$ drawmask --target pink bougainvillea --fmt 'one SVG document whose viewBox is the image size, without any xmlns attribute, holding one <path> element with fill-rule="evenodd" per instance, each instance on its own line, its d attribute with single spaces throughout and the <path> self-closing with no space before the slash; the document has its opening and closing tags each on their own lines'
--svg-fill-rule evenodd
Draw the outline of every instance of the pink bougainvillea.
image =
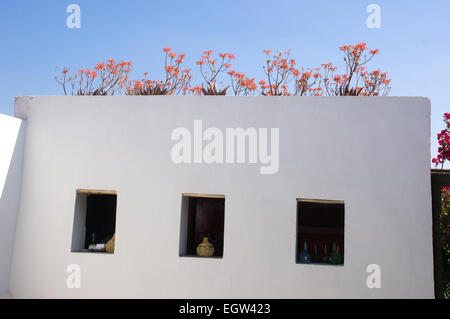
<svg viewBox="0 0 450 319">
<path fill-rule="evenodd" d="M 432 159 L 432 163 L 434 163 L 436 167 L 440 165 L 442 169 L 445 161 L 450 161 L 450 113 L 444 113 L 444 116 L 443 116 L 445 124 L 446 124 L 446 128 L 439 133 L 438 132 L 437 137 L 439 145 L 438 149 L 438 153 L 436 157 Z"/>
</svg>

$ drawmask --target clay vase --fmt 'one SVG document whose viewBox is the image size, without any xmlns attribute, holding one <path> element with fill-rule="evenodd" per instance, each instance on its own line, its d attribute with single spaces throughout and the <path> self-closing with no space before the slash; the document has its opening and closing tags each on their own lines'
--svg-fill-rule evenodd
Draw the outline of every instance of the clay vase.
<svg viewBox="0 0 450 319">
<path fill-rule="evenodd" d="M 208 241 L 208 237 L 204 237 L 202 243 L 200 243 L 197 247 L 196 251 L 198 256 L 205 257 L 210 257 L 214 255 L 214 245 Z"/>
<path fill-rule="evenodd" d="M 112 238 L 105 244 L 106 252 L 109 253 L 114 253 L 115 245 L 115 233 Z"/>
</svg>

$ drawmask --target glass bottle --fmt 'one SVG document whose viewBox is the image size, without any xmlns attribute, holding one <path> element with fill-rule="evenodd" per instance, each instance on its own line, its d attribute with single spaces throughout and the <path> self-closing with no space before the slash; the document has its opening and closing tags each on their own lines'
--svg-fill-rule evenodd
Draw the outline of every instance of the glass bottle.
<svg viewBox="0 0 450 319">
<path fill-rule="evenodd" d="M 312 262 L 319 262 L 320 260 L 318 254 L 317 246 L 315 243 L 314 248 L 314 257 L 312 258 Z"/>
<path fill-rule="evenodd" d="M 307 250 L 307 243 L 305 240 L 304 244 L 304 248 L 300 255 L 300 263 L 310 263 L 311 259 L 309 252 Z"/>
<path fill-rule="evenodd" d="M 340 264 L 342 263 L 342 259 L 337 249 L 337 247 L 336 243 L 333 243 L 333 249 L 331 253 L 330 252 L 329 261 L 332 264 Z"/>
<path fill-rule="evenodd" d="M 328 261 L 328 256 L 327 247 L 325 244 L 324 249 L 324 254 L 322 260 L 322 262 L 327 263 Z"/>
</svg>

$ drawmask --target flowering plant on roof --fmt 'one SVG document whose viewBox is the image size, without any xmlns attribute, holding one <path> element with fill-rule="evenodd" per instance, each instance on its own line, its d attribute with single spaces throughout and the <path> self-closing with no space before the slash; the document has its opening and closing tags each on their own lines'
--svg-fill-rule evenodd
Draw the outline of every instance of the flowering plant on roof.
<svg viewBox="0 0 450 319">
<path fill-rule="evenodd" d="M 379 53 L 379 49 L 368 50 L 366 43 L 359 43 L 355 45 L 344 45 L 339 48 L 344 53 L 345 71 L 343 74 L 335 74 L 336 68 L 330 63 L 322 64 L 322 79 L 327 95 L 334 96 L 372 96 L 385 95 L 389 94 L 391 81 L 388 77 L 387 72 L 382 72 L 379 70 L 368 72 L 365 65 L 372 60 L 375 55 Z"/>
<path fill-rule="evenodd" d="M 271 96 L 290 95 L 288 87 L 289 84 L 293 79 L 295 60 L 290 58 L 291 51 L 285 51 L 284 53 L 280 51 L 272 55 L 272 50 L 266 50 L 262 51 L 266 54 L 266 64 L 262 67 L 266 76 L 267 82 L 263 80 L 259 82 L 261 90 L 261 94 L 267 96 Z"/>
<path fill-rule="evenodd" d="M 125 92 L 128 95 L 226 95 L 230 86 L 233 95 L 294 96 L 376 96 L 389 94 L 391 81 L 387 73 L 377 69 L 369 72 L 366 65 L 379 53 L 379 49 L 369 50 L 364 42 L 353 45 L 344 45 L 339 48 L 344 54 L 345 67 L 342 73 L 338 73 L 338 68 L 331 63 L 325 63 L 315 68 L 297 68 L 296 60 L 292 58 L 290 51 L 279 51 L 263 50 L 266 60 L 263 69 L 265 77 L 258 82 L 254 79 L 241 72 L 231 69 L 231 61 L 236 58 L 232 53 L 220 53 L 214 58 L 212 50 L 204 51 L 200 59 L 196 63 L 199 67 L 203 82 L 199 85 L 191 86 L 192 78 L 191 69 L 181 69 L 186 54 L 177 54 L 167 47 L 162 49 L 165 54 L 164 67 L 165 77 L 161 80 L 148 79 L 148 72 L 139 80 L 130 80 L 128 74 L 131 70 L 131 62 L 123 62 L 117 63 L 111 59 L 106 63 L 100 63 L 92 70 L 81 70 L 75 73 L 69 73 L 68 69 L 63 69 L 62 73 L 54 78 L 62 85 L 65 94 L 80 95 L 105 95 Z M 229 75 L 230 85 L 219 87 L 220 76 L 225 72 Z"/>
<path fill-rule="evenodd" d="M 108 59 L 107 62 L 99 62 L 92 70 L 86 69 L 81 69 L 77 72 L 70 72 L 68 68 L 63 68 L 60 74 L 55 74 L 55 79 L 62 87 L 65 95 L 114 95 L 121 92 L 124 85 L 128 79 L 128 75 L 131 71 L 132 67 L 132 63 L 123 61 L 117 62 L 113 59 Z"/>
<path fill-rule="evenodd" d="M 195 63 L 200 67 L 200 72 L 204 80 L 206 87 L 202 83 L 201 87 L 202 89 L 201 91 L 203 95 L 226 95 L 229 86 L 219 89 L 217 83 L 219 75 L 223 72 L 227 71 L 231 66 L 231 60 L 235 58 L 234 54 L 228 53 L 220 53 L 218 58 L 215 58 L 212 56 L 213 52 L 212 50 L 208 50 L 203 52 L 202 58 Z"/>
<path fill-rule="evenodd" d="M 256 83 L 254 78 L 251 78 L 247 77 L 244 73 L 233 71 L 235 70 L 231 70 L 227 72 L 229 76 L 230 74 L 231 86 L 232 90 L 235 96 L 243 96 L 254 95 L 258 87 Z"/>
<path fill-rule="evenodd" d="M 182 53 L 178 55 L 166 46 L 163 50 L 165 54 L 164 66 L 165 76 L 164 80 L 153 80 L 147 79 L 148 73 L 144 73 L 144 79 L 129 81 L 126 90 L 126 95 L 177 95 L 181 94 L 186 95 L 190 87 L 190 82 L 192 78 L 190 74 L 191 69 L 181 69 L 181 65 L 184 61 L 186 54 Z"/>
</svg>

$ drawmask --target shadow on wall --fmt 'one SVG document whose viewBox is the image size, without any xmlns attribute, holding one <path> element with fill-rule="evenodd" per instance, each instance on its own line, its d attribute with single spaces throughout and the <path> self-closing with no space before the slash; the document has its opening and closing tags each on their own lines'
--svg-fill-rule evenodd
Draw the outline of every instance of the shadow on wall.
<svg viewBox="0 0 450 319">
<path fill-rule="evenodd" d="M 0 121 L 0 189 L 1 193 L 0 202 L 0 295 L 7 295 L 9 288 L 9 282 L 10 270 L 13 252 L 15 231 L 21 188 L 22 169 L 24 145 L 24 122 L 16 118 L 1 116 Z M 2 184 L 4 178 L 4 186 Z"/>
</svg>

